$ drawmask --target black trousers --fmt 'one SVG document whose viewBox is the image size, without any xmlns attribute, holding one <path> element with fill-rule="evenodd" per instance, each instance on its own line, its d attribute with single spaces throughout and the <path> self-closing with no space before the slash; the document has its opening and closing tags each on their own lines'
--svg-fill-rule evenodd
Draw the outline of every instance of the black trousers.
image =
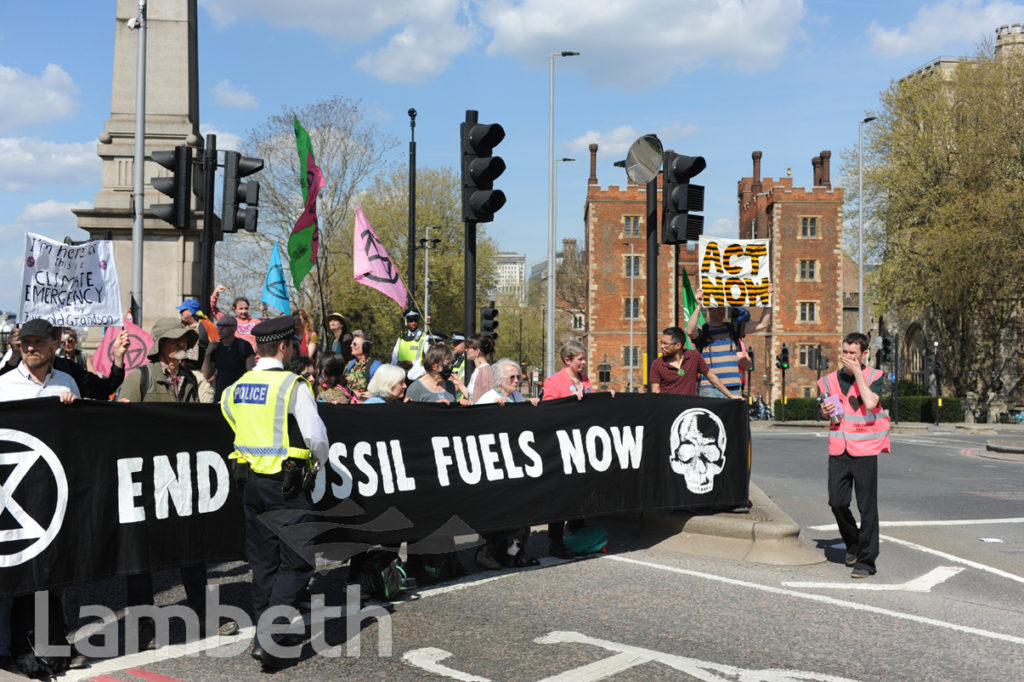
<svg viewBox="0 0 1024 682">
<path fill-rule="evenodd" d="M 187 602 L 190 608 L 201 618 L 205 616 L 206 568 L 205 564 L 184 567 L 180 569 L 183 585 L 185 589 Z M 154 605 L 154 593 L 151 573 L 126 575 L 126 604 L 129 606 Z"/>
<path fill-rule="evenodd" d="M 314 571 L 314 554 L 311 546 L 303 546 L 303 541 L 294 532 L 289 533 L 290 527 L 310 521 L 309 513 L 313 507 L 309 493 L 300 492 L 288 498 L 284 495 L 280 480 L 250 472 L 244 491 L 245 546 L 247 560 L 250 564 L 253 576 L 252 592 L 254 613 L 258 624 L 260 616 L 270 607 L 283 605 L 297 607 L 301 595 Z"/>
<path fill-rule="evenodd" d="M 877 507 L 877 456 L 855 456 L 844 454 L 828 456 L 828 491 L 829 503 L 848 552 L 857 555 L 856 567 L 875 573 L 875 564 L 879 551 L 879 523 Z M 855 490 L 860 522 L 859 528 L 850 509 L 851 494 Z"/>
</svg>

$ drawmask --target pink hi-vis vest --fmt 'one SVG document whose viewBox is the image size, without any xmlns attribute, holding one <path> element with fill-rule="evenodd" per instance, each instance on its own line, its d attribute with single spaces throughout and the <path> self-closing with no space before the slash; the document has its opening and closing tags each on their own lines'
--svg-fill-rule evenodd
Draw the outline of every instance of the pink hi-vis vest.
<svg viewBox="0 0 1024 682">
<path fill-rule="evenodd" d="M 850 397 L 858 397 L 856 383 L 851 386 L 848 393 L 844 394 L 840 388 L 837 372 L 833 371 L 817 381 L 819 389 L 824 396 L 839 395 L 842 401 L 844 413 L 837 425 L 830 422 L 829 443 L 829 455 L 840 455 L 845 452 L 853 456 L 867 456 L 890 451 L 889 429 L 890 423 L 887 411 L 879 404 L 874 410 L 867 411 L 862 402 L 858 402 L 858 408 L 854 409 L 850 402 Z M 881 370 L 867 366 L 864 370 L 865 380 L 868 386 L 882 376 Z"/>
</svg>

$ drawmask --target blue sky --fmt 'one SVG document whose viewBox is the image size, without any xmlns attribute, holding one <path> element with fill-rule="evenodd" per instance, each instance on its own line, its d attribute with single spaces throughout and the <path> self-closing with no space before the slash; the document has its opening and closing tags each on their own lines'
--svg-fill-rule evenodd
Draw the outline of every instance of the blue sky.
<svg viewBox="0 0 1024 682">
<path fill-rule="evenodd" d="M 999 0 L 805 0 L 303 0 L 199 0 L 198 23 L 201 130 L 218 133 L 218 148 L 231 148 L 272 114 L 338 94 L 358 100 L 380 129 L 401 141 L 392 153 L 395 163 L 407 160 L 410 106 L 416 108 L 417 167 L 459 166 L 459 125 L 468 109 L 479 110 L 481 122 L 501 122 L 507 138 L 497 149 L 509 168 L 496 183 L 509 199 L 487 231 L 503 249 L 525 253 L 529 265 L 546 254 L 549 54 L 564 50 L 580 51 L 581 56 L 555 59 L 555 157 L 576 157 L 576 163 L 558 163 L 558 234 L 582 239 L 589 142 L 600 144 L 597 173 L 601 186 L 626 184 L 623 170 L 612 167 L 639 134 L 657 133 L 667 149 L 706 157 L 706 233 L 736 235 L 736 182 L 751 173 L 751 151 L 763 150 L 762 175 L 780 177 L 791 167 L 796 186 L 811 185 L 811 158 L 824 149 L 832 150 L 832 184 L 842 185 L 840 153 L 857 147 L 857 123 L 873 109 L 890 82 L 937 57 L 969 54 L 1000 25 L 1024 21 L 1024 4 Z M 101 184 L 96 140 L 110 114 L 115 1 L 57 0 L 46 4 L 6 2 L 0 18 L 0 308 L 14 308 L 25 231 L 83 239 L 70 208 L 90 205 Z"/>
</svg>

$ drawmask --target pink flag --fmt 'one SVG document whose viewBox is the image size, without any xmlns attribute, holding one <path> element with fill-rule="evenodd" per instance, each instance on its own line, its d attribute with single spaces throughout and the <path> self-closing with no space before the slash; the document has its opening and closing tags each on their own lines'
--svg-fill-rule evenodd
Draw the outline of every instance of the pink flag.
<svg viewBox="0 0 1024 682">
<path fill-rule="evenodd" d="M 357 206 L 356 211 L 353 248 L 354 280 L 376 289 L 392 299 L 404 310 L 406 306 L 407 294 L 404 284 L 393 261 L 391 260 L 361 208 Z"/>
<path fill-rule="evenodd" d="M 130 344 L 124 356 L 124 366 L 126 372 L 148 363 L 148 357 L 153 341 L 152 336 L 147 332 L 133 323 L 127 314 L 124 319 L 125 327 L 129 333 Z M 93 356 L 93 367 L 104 376 L 109 376 L 113 363 L 113 345 L 121 331 L 121 327 L 107 327 L 103 338 Z"/>
</svg>

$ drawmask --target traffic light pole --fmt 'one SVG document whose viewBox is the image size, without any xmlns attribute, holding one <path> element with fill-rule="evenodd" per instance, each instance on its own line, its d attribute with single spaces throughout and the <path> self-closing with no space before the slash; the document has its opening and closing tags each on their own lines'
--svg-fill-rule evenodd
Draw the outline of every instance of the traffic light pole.
<svg viewBox="0 0 1024 682">
<path fill-rule="evenodd" d="M 899 376 L 899 362 L 898 337 L 893 345 L 893 370 L 894 380 L 892 383 L 892 390 L 891 417 L 893 423 L 899 423 L 899 390 L 898 386 Z"/>
<path fill-rule="evenodd" d="M 213 200 L 215 189 L 217 162 L 216 135 L 210 134 L 206 135 L 203 159 L 204 185 L 203 219 L 203 229 L 201 235 L 201 262 L 202 272 L 200 305 L 212 318 L 213 312 L 210 308 L 210 300 L 213 289 L 213 262 L 215 237 L 214 232 L 214 221 Z"/>
<path fill-rule="evenodd" d="M 465 221 L 464 240 L 464 250 L 465 254 L 464 265 L 464 321 L 465 333 L 467 337 L 475 333 L 476 293 L 476 221 Z M 470 379 L 475 368 L 473 363 L 467 362 L 464 366 L 465 375 L 464 382 L 468 387 Z"/>
<path fill-rule="evenodd" d="M 135 125 L 134 154 L 134 205 L 135 211 L 132 233 L 132 249 L 131 314 L 135 325 L 143 325 L 142 313 L 143 279 L 144 210 L 145 118 L 147 10 L 146 0 L 138 0 L 138 38 Z"/>
<path fill-rule="evenodd" d="M 416 111 L 413 107 L 407 111 L 410 118 L 409 172 L 408 245 L 408 268 L 407 277 L 409 293 L 414 300 L 416 293 L 416 250 L 415 246 L 416 240 L 416 145 L 414 136 Z"/>
<path fill-rule="evenodd" d="M 647 299 L 646 312 L 646 350 L 647 358 L 646 367 L 648 371 L 657 353 L 659 335 L 657 310 L 658 296 L 657 292 L 658 272 L 659 231 L 657 205 L 658 175 L 646 184 L 646 205 L 647 215 L 646 222 L 647 252 L 646 275 L 646 295 Z M 648 381 L 646 390 L 650 391 L 650 382 Z M 630 305 L 633 314 L 633 301 Z M 631 347 L 630 353 L 634 352 Z"/>
</svg>

